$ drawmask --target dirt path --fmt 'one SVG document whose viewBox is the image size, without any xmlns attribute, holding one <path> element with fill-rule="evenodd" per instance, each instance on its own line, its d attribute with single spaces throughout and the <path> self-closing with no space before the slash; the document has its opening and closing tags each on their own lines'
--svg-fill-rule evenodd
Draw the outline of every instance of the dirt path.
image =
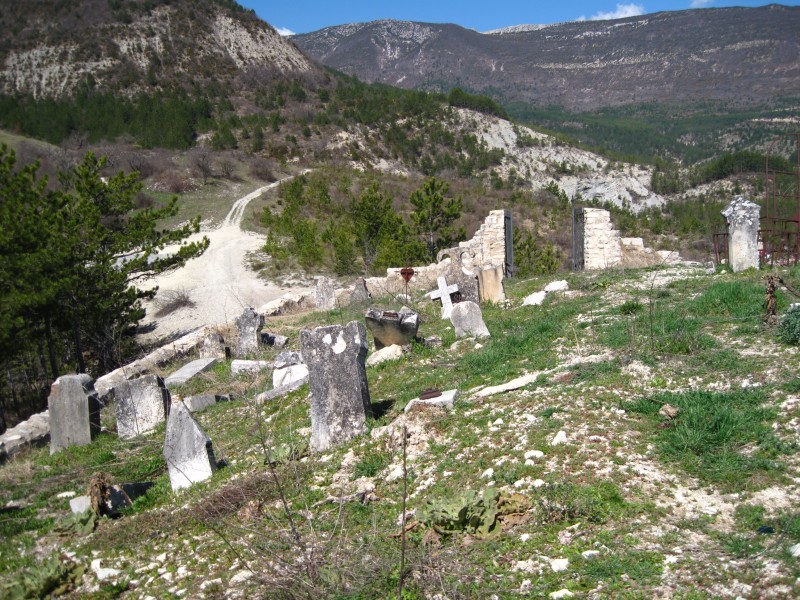
<svg viewBox="0 0 800 600">
<path fill-rule="evenodd" d="M 198 258 L 190 260 L 184 267 L 173 272 L 157 276 L 147 283 L 149 287 L 158 286 L 159 292 L 154 301 L 146 302 L 147 315 L 141 323 L 147 332 L 141 335 L 142 341 L 150 342 L 190 331 L 200 326 L 218 324 L 234 319 L 247 307 L 257 307 L 284 294 L 289 288 L 280 287 L 260 279 L 246 265 L 247 255 L 260 251 L 265 241 L 264 235 L 241 231 L 241 222 L 248 203 L 266 191 L 279 185 L 286 178 L 258 189 L 235 201 L 221 225 L 213 229 L 204 230 L 190 237 L 190 242 L 208 236 L 210 243 L 208 249 Z M 154 316 L 160 305 L 167 297 L 184 291 L 196 306 L 181 308 L 159 319 Z"/>
</svg>

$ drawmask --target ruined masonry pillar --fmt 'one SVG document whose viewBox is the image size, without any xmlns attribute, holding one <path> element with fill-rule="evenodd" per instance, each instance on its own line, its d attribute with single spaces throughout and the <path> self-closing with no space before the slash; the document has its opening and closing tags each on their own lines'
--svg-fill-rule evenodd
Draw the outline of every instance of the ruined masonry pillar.
<svg viewBox="0 0 800 600">
<path fill-rule="evenodd" d="M 728 223 L 728 257 L 730 266 L 735 273 L 751 268 L 759 269 L 758 233 L 760 222 L 760 206 L 748 200 L 741 196 L 737 196 L 722 212 Z"/>
</svg>

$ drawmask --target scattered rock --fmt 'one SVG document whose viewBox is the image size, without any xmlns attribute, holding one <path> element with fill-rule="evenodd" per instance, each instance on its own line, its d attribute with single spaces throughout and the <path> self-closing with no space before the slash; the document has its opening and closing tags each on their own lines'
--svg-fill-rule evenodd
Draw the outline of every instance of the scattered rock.
<svg viewBox="0 0 800 600">
<path fill-rule="evenodd" d="M 398 345 L 391 345 L 389 346 L 383 347 L 370 355 L 366 361 L 366 366 L 375 366 L 384 362 L 396 360 L 400 359 L 403 356 L 404 352 L 402 347 Z"/>
<path fill-rule="evenodd" d="M 560 280 L 558 281 L 554 281 L 546 285 L 543 291 L 547 293 L 558 292 L 563 292 L 569 290 L 569 286 L 567 280 Z"/>
<path fill-rule="evenodd" d="M 550 443 L 551 446 L 554 446 L 568 442 L 567 441 L 567 437 L 565 432 L 561 429 L 555 436 Z"/>
<path fill-rule="evenodd" d="M 600 551 L 596 550 L 587 550 L 583 552 L 582 552 L 581 556 L 586 560 L 590 560 L 600 555 Z"/>
<path fill-rule="evenodd" d="M 680 412 L 680 409 L 670 404 L 664 404 L 659 411 L 659 415 L 666 419 L 671 420 L 676 418 Z"/>
<path fill-rule="evenodd" d="M 525 306 L 538 306 L 542 304 L 546 298 L 547 292 L 543 291 L 539 291 L 532 294 L 524 298 L 522 305 Z"/>
<path fill-rule="evenodd" d="M 544 452 L 537 450 L 532 450 L 525 452 L 524 457 L 526 459 L 540 458 L 544 457 Z"/>
<path fill-rule="evenodd" d="M 303 358 L 301 353 L 297 351 L 286 351 L 286 352 L 279 353 L 274 362 L 274 369 L 281 369 L 295 365 L 304 364 Z"/>
<path fill-rule="evenodd" d="M 118 576 L 123 572 L 117 569 L 109 568 L 101 568 L 101 559 L 96 559 L 91 561 L 91 568 L 99 580 L 104 580 Z"/>
<path fill-rule="evenodd" d="M 424 339 L 424 343 L 425 347 L 430 348 L 440 347 L 443 345 L 442 338 L 438 336 L 431 336 Z"/>
<path fill-rule="evenodd" d="M 566 571 L 569 567 L 569 559 L 565 558 L 561 559 L 551 559 L 550 564 L 551 569 L 555 572 L 561 572 Z"/>
<path fill-rule="evenodd" d="M 550 592 L 549 597 L 555 600 L 563 598 L 571 597 L 575 594 L 565 588 L 562 589 L 551 593 Z"/>
</svg>

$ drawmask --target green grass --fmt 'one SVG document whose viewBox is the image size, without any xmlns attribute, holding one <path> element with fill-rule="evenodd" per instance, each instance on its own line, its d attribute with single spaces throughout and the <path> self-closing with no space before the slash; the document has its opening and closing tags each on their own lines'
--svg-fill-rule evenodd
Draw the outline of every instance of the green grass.
<svg viewBox="0 0 800 600">
<path fill-rule="evenodd" d="M 629 411 L 645 415 L 654 426 L 662 420 L 657 413 L 664 404 L 670 404 L 680 409 L 678 416 L 665 427 L 654 429 L 652 434 L 660 454 L 664 459 L 679 464 L 690 473 L 709 483 L 713 483 L 727 490 L 739 490 L 762 487 L 766 482 L 778 479 L 782 469 L 776 457 L 792 449 L 777 439 L 770 426 L 777 416 L 774 410 L 765 406 L 766 395 L 762 389 L 723 393 L 697 391 L 678 394 L 666 393 L 640 399 L 625 406 Z"/>
</svg>

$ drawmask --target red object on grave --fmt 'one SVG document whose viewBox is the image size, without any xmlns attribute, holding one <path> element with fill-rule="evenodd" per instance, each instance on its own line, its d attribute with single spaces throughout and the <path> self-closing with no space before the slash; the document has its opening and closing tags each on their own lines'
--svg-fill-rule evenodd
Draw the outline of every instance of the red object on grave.
<svg viewBox="0 0 800 600">
<path fill-rule="evenodd" d="M 405 282 L 408 283 L 415 273 L 414 269 L 412 268 L 407 267 L 402 269 L 401 268 L 400 273 Z"/>
</svg>

